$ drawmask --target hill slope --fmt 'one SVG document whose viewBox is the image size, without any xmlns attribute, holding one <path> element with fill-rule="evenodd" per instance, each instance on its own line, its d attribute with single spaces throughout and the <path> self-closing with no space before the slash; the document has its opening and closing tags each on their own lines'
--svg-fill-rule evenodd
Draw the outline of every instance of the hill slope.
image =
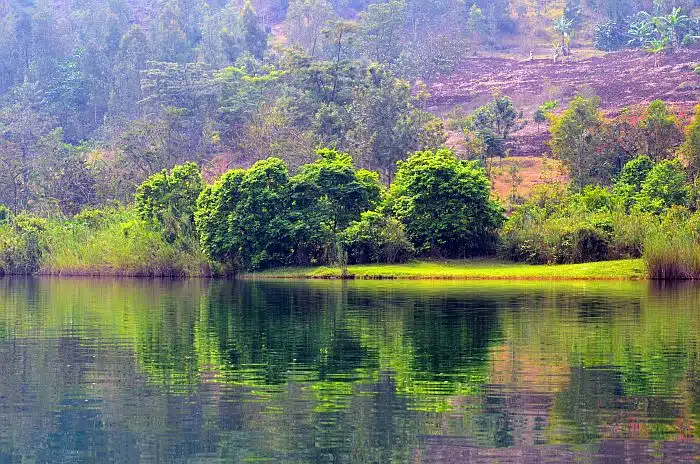
<svg viewBox="0 0 700 464">
<path fill-rule="evenodd" d="M 449 75 L 439 76 L 429 84 L 432 97 L 429 103 L 433 110 L 439 111 L 448 109 L 458 104 L 471 108 L 481 105 L 497 90 L 511 97 L 517 105 L 527 112 L 546 100 L 555 98 L 565 103 L 578 93 L 594 93 L 600 96 L 603 109 L 614 111 L 627 106 L 645 103 L 655 99 L 662 99 L 669 103 L 689 107 L 698 102 L 700 91 L 700 77 L 692 71 L 691 65 L 700 62 L 700 48 L 660 57 L 656 67 L 655 57 L 641 51 L 624 51 L 578 60 L 572 60 L 556 63 L 547 59 L 520 61 L 512 59 L 488 57 L 476 57 L 464 61 L 457 71 Z"/>
</svg>

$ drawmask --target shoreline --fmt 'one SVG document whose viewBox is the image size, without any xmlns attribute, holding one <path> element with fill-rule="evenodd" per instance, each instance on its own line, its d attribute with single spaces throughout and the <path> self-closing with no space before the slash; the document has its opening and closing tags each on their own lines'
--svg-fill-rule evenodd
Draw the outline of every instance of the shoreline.
<svg viewBox="0 0 700 464">
<path fill-rule="evenodd" d="M 632 259 L 556 265 L 534 265 L 483 258 L 479 259 L 434 261 L 430 260 L 417 260 L 402 264 L 386 264 L 352 265 L 348 266 L 346 275 L 342 275 L 340 268 L 331 266 L 287 267 L 269 269 L 257 272 L 248 272 L 235 275 L 217 275 L 209 269 L 190 274 L 186 273 L 151 270 L 127 270 L 110 267 L 83 269 L 69 268 L 65 269 L 45 268 L 34 274 L 0 274 L 0 276 L 30 276 L 54 278 L 118 278 L 147 280 L 178 279 L 273 280 L 393 280 L 492 281 L 649 281 L 646 262 L 642 259 Z"/>
<path fill-rule="evenodd" d="M 282 280 L 458 280 L 490 280 L 499 281 L 514 280 L 535 281 L 558 280 L 562 281 L 569 280 L 633 281 L 648 280 L 646 263 L 641 259 L 632 259 L 575 264 L 553 265 L 533 265 L 484 259 L 476 260 L 444 261 L 413 261 L 405 264 L 391 265 L 381 264 L 348 266 L 347 273 L 344 277 L 339 268 L 325 266 L 317 267 L 295 267 L 271 269 L 259 272 L 241 274 L 236 277 L 245 280 L 263 280 L 267 279 Z"/>
</svg>

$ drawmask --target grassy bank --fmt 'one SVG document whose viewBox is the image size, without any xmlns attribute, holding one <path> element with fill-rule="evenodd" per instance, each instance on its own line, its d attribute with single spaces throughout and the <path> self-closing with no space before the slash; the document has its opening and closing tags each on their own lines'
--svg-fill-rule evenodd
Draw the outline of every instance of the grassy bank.
<svg viewBox="0 0 700 464">
<path fill-rule="evenodd" d="M 647 268 L 645 262 L 640 259 L 624 260 L 562 265 L 531 265 L 489 260 L 435 261 L 416 261 L 405 264 L 391 265 L 359 265 L 349 266 L 347 278 L 356 279 L 468 279 L 521 280 L 608 280 L 642 279 L 647 277 Z M 264 278 L 281 278 L 332 279 L 341 277 L 340 268 L 323 266 L 324 267 L 301 267 L 272 269 L 261 272 L 241 275 L 241 277 L 249 279 Z"/>
</svg>

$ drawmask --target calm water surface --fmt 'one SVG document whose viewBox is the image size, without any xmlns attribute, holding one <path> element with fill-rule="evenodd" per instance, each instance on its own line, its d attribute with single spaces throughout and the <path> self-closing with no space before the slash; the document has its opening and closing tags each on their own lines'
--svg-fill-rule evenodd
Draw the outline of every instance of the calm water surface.
<svg viewBox="0 0 700 464">
<path fill-rule="evenodd" d="M 481 462 L 695 462 L 700 455 L 700 286 L 657 287 L 644 283 L 370 282 L 263 282 L 1 279 L 0 284 L 0 462 L 292 462 L 296 463 Z"/>
</svg>

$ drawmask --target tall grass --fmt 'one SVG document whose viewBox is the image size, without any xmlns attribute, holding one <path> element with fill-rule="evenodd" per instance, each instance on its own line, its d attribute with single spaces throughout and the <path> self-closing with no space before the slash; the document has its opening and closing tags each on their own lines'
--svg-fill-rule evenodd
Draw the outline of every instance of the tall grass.
<svg viewBox="0 0 700 464">
<path fill-rule="evenodd" d="M 175 243 L 168 243 L 160 232 L 139 219 L 131 209 L 121 209 L 109 212 L 93 221 L 72 220 L 68 221 L 54 221 L 49 224 L 47 241 L 48 249 L 38 273 L 42 274 L 63 275 L 177 277 L 211 275 L 211 269 L 194 238 L 180 240 Z"/>
<path fill-rule="evenodd" d="M 676 224 L 675 228 L 664 226 L 649 231 L 645 240 L 643 256 L 647 263 L 649 278 L 661 280 L 700 279 L 700 242 L 696 233 L 686 224 Z"/>
</svg>

